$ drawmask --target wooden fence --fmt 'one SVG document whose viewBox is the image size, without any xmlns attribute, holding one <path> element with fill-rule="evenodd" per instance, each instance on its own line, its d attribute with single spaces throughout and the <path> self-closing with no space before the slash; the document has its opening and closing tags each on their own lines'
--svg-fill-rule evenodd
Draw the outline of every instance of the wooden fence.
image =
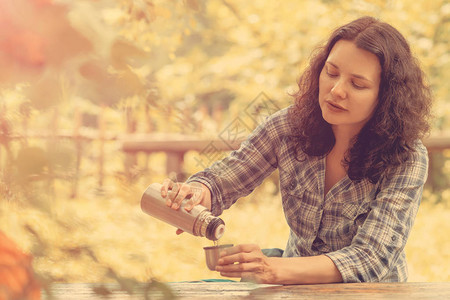
<svg viewBox="0 0 450 300">
<path fill-rule="evenodd" d="M 195 136 L 171 134 L 164 135 L 160 134 L 134 134 L 121 136 L 119 140 L 120 149 L 126 153 L 133 154 L 139 152 L 143 152 L 149 154 L 156 152 L 165 152 L 168 158 L 166 168 L 167 173 L 173 172 L 178 173 L 182 173 L 184 155 L 189 151 L 197 151 L 201 154 L 206 154 L 213 150 L 220 151 L 229 151 L 238 149 L 243 139 L 239 139 L 227 141 L 219 138 L 211 139 L 206 139 L 201 137 Z M 441 152 L 450 148 L 450 136 L 431 136 L 423 141 L 430 154 Z"/>
<path fill-rule="evenodd" d="M 105 163 L 111 153 L 105 153 L 105 144 L 112 142 L 116 144 L 115 148 L 125 154 L 124 161 L 124 171 L 127 175 L 137 160 L 131 158 L 138 153 L 143 153 L 150 155 L 154 153 L 163 152 L 167 155 L 166 164 L 166 174 L 175 173 L 180 181 L 185 179 L 183 166 L 185 154 L 190 151 L 197 151 L 200 164 L 202 159 L 206 167 L 211 161 L 211 157 L 216 155 L 219 152 L 225 152 L 238 149 L 242 139 L 238 139 L 230 141 L 225 141 L 219 138 L 211 139 L 190 135 L 157 133 L 151 134 L 125 134 L 119 135 L 102 132 L 80 133 L 82 132 L 66 132 L 60 131 L 56 135 L 52 134 L 36 133 L 29 133 L 25 139 L 40 139 L 46 140 L 51 139 L 68 140 L 74 143 L 76 152 L 75 175 L 73 189 L 71 193 L 74 198 L 77 194 L 78 190 L 77 179 L 80 173 L 80 167 L 84 149 L 86 143 L 98 142 L 97 149 L 98 155 L 96 158 L 97 178 L 98 186 L 102 188 L 105 174 Z M 445 150 L 450 148 L 450 136 L 433 136 L 423 140 L 429 152 L 430 160 L 430 168 L 437 168 L 433 162 L 434 156 L 441 153 Z M 429 184 L 433 185 L 432 177 L 429 177 Z M 19 139 L 17 136 L 10 140 Z M 430 170 L 430 174 L 433 174 L 434 170 Z"/>
</svg>

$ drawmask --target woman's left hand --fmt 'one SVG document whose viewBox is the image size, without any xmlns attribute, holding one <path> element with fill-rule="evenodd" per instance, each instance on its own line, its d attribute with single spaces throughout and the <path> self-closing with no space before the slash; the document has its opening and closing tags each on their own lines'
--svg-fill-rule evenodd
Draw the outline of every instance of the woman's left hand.
<svg viewBox="0 0 450 300">
<path fill-rule="evenodd" d="M 220 258 L 215 271 L 219 271 L 222 276 L 231 277 L 239 277 L 246 281 L 251 281 L 257 283 L 275 283 L 276 277 L 274 259 L 264 255 L 258 245 L 250 244 L 244 244 L 224 249 L 220 254 Z"/>
</svg>

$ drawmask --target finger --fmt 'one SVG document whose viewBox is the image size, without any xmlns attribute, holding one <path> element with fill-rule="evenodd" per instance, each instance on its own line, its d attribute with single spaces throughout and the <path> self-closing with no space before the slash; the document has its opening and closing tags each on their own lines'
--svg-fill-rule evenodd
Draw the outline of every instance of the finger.
<svg viewBox="0 0 450 300">
<path fill-rule="evenodd" d="M 171 181 L 171 187 L 169 188 L 168 195 L 166 202 L 166 205 L 171 206 L 173 206 L 173 203 L 179 191 L 179 186 L 182 184 Z"/>
<path fill-rule="evenodd" d="M 241 278 L 243 273 L 259 273 L 263 271 L 263 267 L 261 264 L 257 263 L 244 263 L 240 264 L 233 264 L 224 266 L 220 265 L 216 265 L 216 271 L 227 274 L 232 274 L 239 275 Z"/>
<path fill-rule="evenodd" d="M 174 197 L 175 198 L 179 191 L 180 183 L 171 181 L 171 185 L 169 189 L 168 194 L 169 198 L 173 201 Z"/>
<path fill-rule="evenodd" d="M 241 253 L 249 253 L 255 250 L 259 250 L 260 249 L 258 245 L 252 244 L 239 244 L 241 245 L 236 245 L 236 246 L 223 249 L 224 250 L 220 252 L 220 257 L 236 254 Z"/>
<path fill-rule="evenodd" d="M 173 185 L 173 181 L 172 181 L 168 178 L 166 178 L 163 182 L 161 188 L 161 196 L 164 198 L 166 198 L 170 189 L 172 189 Z M 170 199 L 168 199 L 166 200 L 166 204 L 169 206 L 170 206 L 171 202 Z M 170 202 L 170 204 L 168 203 L 169 202 Z"/>
<path fill-rule="evenodd" d="M 178 209 L 181 205 L 181 202 L 189 195 L 190 191 L 190 186 L 187 184 L 180 184 L 178 188 L 178 192 L 176 196 L 173 200 L 172 208 L 174 209 Z"/>
<path fill-rule="evenodd" d="M 189 212 L 193 209 L 196 204 L 194 201 L 195 200 L 190 199 L 189 200 L 185 202 L 184 209 Z"/>
<path fill-rule="evenodd" d="M 258 260 L 258 256 L 257 258 L 253 253 L 243 253 L 241 252 L 236 254 L 224 256 L 219 259 L 218 262 L 219 265 L 228 265 L 238 263 L 240 264 L 253 262 Z"/>
<path fill-rule="evenodd" d="M 205 193 L 204 189 L 200 186 L 195 186 L 197 185 L 190 184 L 190 189 L 186 198 L 189 198 L 184 207 L 186 211 L 190 211 L 197 205 L 201 202 Z"/>
<path fill-rule="evenodd" d="M 167 193 L 170 183 L 170 179 L 167 178 L 163 180 L 161 188 L 161 194 L 164 198 L 165 197 L 164 194 L 168 194 Z"/>
</svg>

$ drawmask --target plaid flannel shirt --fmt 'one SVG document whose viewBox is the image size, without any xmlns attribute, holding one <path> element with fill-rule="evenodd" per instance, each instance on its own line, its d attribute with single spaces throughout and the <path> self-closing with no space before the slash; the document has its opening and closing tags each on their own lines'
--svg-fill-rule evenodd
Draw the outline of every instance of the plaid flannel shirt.
<svg viewBox="0 0 450 300">
<path fill-rule="evenodd" d="M 294 145 L 289 137 L 290 129 L 287 120 L 287 107 L 271 116 L 254 130 L 238 150 L 234 151 L 227 157 L 208 168 L 191 176 L 188 181 L 197 181 L 204 184 L 210 189 L 212 196 L 212 214 L 219 215 L 239 198 L 248 195 L 269 175 L 278 167 L 283 208 L 290 229 L 290 233 L 283 257 L 326 255 L 332 260 L 342 275 L 344 282 L 395 282 L 407 280 L 407 269 L 404 248 L 420 203 L 423 187 L 427 177 L 428 157 L 426 149 L 420 141 L 407 162 L 398 167 L 394 173 L 388 176 L 384 176 L 374 185 L 365 179 L 357 183 L 351 181 L 347 176 L 335 184 L 324 196 L 325 156 L 317 157 L 306 156 L 300 161 L 295 159 Z"/>
</svg>

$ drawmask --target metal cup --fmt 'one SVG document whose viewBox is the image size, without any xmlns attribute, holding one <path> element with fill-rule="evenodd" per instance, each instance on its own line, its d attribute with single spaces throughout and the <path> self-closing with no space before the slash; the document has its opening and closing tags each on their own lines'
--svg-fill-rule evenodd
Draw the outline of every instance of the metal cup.
<svg viewBox="0 0 450 300">
<path fill-rule="evenodd" d="M 221 252 L 224 248 L 228 248 L 233 246 L 233 244 L 224 244 L 224 245 L 205 247 L 204 246 L 206 261 L 207 266 L 210 270 L 214 271 L 217 264 L 217 262 L 220 256 L 220 250 Z"/>
</svg>

